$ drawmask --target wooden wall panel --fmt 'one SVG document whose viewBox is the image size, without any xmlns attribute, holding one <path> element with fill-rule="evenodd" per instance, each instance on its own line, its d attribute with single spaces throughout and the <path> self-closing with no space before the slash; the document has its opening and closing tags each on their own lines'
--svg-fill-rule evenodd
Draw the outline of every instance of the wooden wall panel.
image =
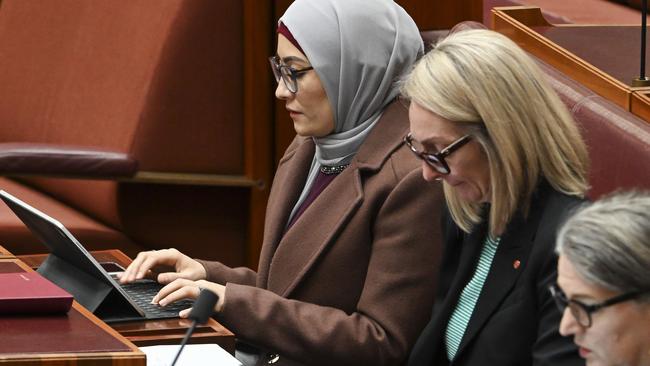
<svg viewBox="0 0 650 366">
<path fill-rule="evenodd" d="M 293 127 L 293 123 L 286 110 L 284 101 L 280 101 L 273 96 L 275 101 L 274 107 L 274 132 L 275 136 L 274 143 L 274 162 L 277 163 L 283 155 L 284 152 L 295 136 L 295 131 Z M 275 29 L 278 20 L 293 1 L 294 0 L 276 0 L 274 4 L 273 15 L 273 29 L 271 30 L 273 34 L 273 53 L 275 53 L 277 41 Z"/>
<path fill-rule="evenodd" d="M 248 228 L 247 232 L 246 265 L 252 268 L 257 268 L 262 243 L 266 206 L 274 170 L 273 149 L 273 113 L 272 78 L 267 59 L 272 54 L 273 18 L 272 6 L 270 2 L 254 0 L 245 0 L 243 4 L 244 10 L 244 113 L 245 174 L 250 178 L 262 183 L 258 186 L 252 188 L 250 195 Z"/>
<path fill-rule="evenodd" d="M 399 0 L 395 1 L 400 4 L 413 18 L 418 26 L 422 30 L 449 29 L 461 21 L 470 20 L 481 22 L 483 15 L 483 4 L 482 0 Z"/>
</svg>

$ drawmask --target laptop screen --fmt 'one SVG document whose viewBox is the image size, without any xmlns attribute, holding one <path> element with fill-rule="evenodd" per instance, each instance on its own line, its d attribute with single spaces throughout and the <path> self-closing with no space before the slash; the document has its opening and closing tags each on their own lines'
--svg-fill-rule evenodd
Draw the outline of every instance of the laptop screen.
<svg viewBox="0 0 650 366">
<path fill-rule="evenodd" d="M 51 253 L 78 269 L 116 289 L 138 312 L 141 312 L 120 286 L 102 267 L 68 230 L 58 221 L 24 202 L 3 190 L 0 190 L 0 197 L 28 228 L 36 236 L 45 244 Z"/>
</svg>

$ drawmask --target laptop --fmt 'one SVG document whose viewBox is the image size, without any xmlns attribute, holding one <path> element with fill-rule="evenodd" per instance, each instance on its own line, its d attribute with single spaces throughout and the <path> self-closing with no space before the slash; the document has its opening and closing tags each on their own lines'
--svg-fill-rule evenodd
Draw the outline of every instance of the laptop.
<svg viewBox="0 0 650 366">
<path fill-rule="evenodd" d="M 3 190 L 0 190 L 0 197 L 28 228 L 49 249 L 50 255 L 36 271 L 73 295 L 75 300 L 106 322 L 114 322 L 149 319 L 177 318 L 179 311 L 192 306 L 193 300 L 181 300 L 163 307 L 151 303 L 152 297 L 164 286 L 152 280 L 141 280 L 128 284 L 119 284 L 115 274 L 109 274 L 90 254 L 72 234 L 58 221 L 24 202 Z"/>
</svg>

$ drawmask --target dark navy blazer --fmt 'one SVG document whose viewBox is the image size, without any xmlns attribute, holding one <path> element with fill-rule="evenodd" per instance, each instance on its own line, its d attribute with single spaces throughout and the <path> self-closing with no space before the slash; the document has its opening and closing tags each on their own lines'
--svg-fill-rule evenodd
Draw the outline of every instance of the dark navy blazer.
<svg viewBox="0 0 650 366">
<path fill-rule="evenodd" d="M 556 281 L 557 271 L 557 258 L 554 252 L 556 233 L 563 220 L 581 200 L 558 192 L 543 182 L 534 194 L 527 219 L 519 212 L 511 221 L 503 234 L 486 281 L 454 360 L 451 364 L 447 359 L 444 341 L 445 329 L 463 288 L 473 275 L 487 231 L 487 219 L 467 235 L 454 224 L 448 211 L 444 214 L 443 223 L 444 248 L 439 286 L 431 320 L 421 334 L 411 353 L 408 365 L 474 365 L 478 366 L 551 365 L 555 366 L 584 365 L 571 338 L 561 337 L 558 331 L 561 314 L 553 302 L 548 287 Z"/>
</svg>

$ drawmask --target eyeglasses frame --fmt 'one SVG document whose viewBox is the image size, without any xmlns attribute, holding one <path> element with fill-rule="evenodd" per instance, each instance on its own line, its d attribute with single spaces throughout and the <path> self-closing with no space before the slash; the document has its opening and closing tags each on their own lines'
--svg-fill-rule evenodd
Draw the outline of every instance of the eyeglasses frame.
<svg viewBox="0 0 650 366">
<path fill-rule="evenodd" d="M 578 324 L 586 328 L 592 327 L 592 314 L 602 309 L 625 301 L 632 300 L 650 291 L 634 291 L 618 295 L 605 300 L 599 303 L 589 305 L 577 300 L 567 298 L 565 293 L 557 284 L 549 285 L 549 289 L 557 307 L 562 312 L 564 312 L 568 306 L 572 315 Z M 587 316 L 588 323 L 584 324 L 580 321 L 579 317 L 570 305 L 570 304 L 574 304 L 582 309 Z"/>
<path fill-rule="evenodd" d="M 412 144 L 413 139 L 411 133 L 409 133 L 402 139 L 405 143 L 414 154 L 420 159 L 426 162 L 431 167 L 441 174 L 446 175 L 452 173 L 445 159 L 445 158 L 458 149 L 468 143 L 471 139 L 471 135 L 465 135 L 457 139 L 437 153 L 431 153 L 423 151 L 418 151 Z"/>
<path fill-rule="evenodd" d="M 312 66 L 307 67 L 300 69 L 296 69 L 290 66 L 281 63 L 278 55 L 268 57 L 271 67 L 271 68 L 277 83 L 282 79 L 284 83 L 287 88 L 291 93 L 296 94 L 298 89 L 297 77 L 304 73 L 314 69 Z M 281 71 L 284 69 L 288 70 L 288 76 L 291 78 L 289 82 L 285 77 L 285 74 Z"/>
</svg>

